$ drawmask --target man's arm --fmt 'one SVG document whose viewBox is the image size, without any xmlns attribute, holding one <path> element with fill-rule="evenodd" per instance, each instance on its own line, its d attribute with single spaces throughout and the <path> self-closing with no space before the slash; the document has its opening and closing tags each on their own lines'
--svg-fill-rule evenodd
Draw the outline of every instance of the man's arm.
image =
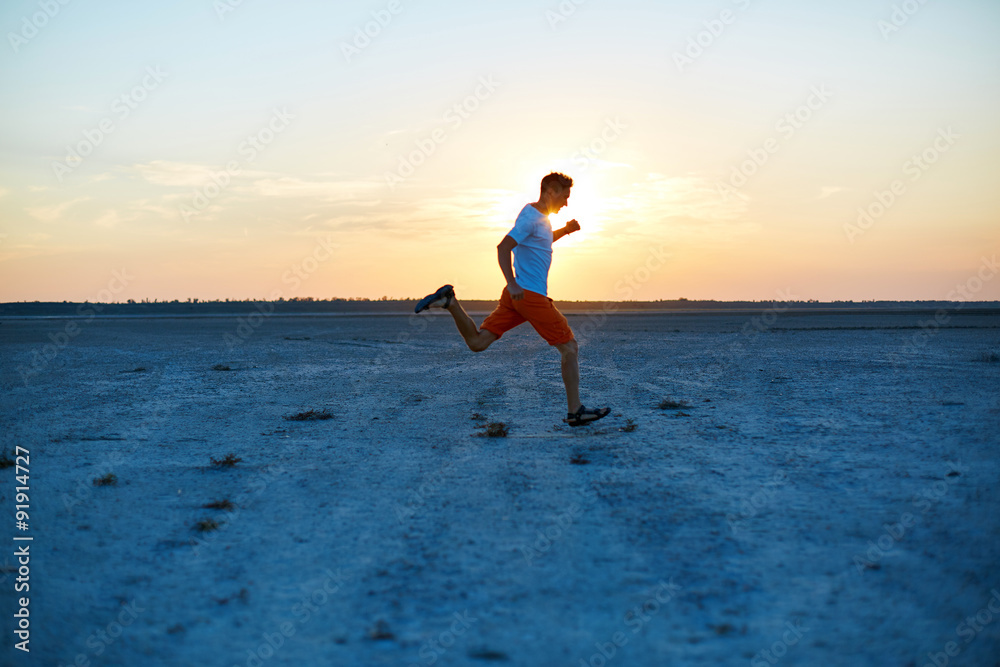
<svg viewBox="0 0 1000 667">
<path fill-rule="evenodd" d="M 513 299 L 518 300 L 523 299 L 524 295 L 523 289 L 516 283 L 512 266 L 512 251 L 518 244 L 511 236 L 506 235 L 497 247 L 498 251 L 498 262 L 501 270 L 506 280 L 507 289 Z"/>
<path fill-rule="evenodd" d="M 553 242 L 576 231 L 580 231 L 580 226 L 577 220 L 573 219 L 567 223 L 564 227 L 553 231 Z"/>
</svg>

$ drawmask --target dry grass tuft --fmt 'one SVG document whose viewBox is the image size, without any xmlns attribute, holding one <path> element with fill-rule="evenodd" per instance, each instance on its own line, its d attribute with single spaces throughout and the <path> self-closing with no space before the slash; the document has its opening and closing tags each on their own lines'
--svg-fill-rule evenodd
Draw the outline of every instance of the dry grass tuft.
<svg viewBox="0 0 1000 667">
<path fill-rule="evenodd" d="M 224 500 L 215 501 L 206 504 L 202 506 L 202 508 L 226 511 L 231 511 L 235 509 L 236 505 L 227 499 L 222 499 Z"/>
<path fill-rule="evenodd" d="M 502 422 L 492 422 L 485 425 L 485 435 L 488 437 L 495 438 L 506 437 L 509 432 L 508 426 Z"/>
<path fill-rule="evenodd" d="M 238 463 L 242 461 L 242 459 L 229 452 L 223 459 L 217 459 L 213 457 L 210 458 L 212 465 L 220 468 L 233 467 Z"/>
<path fill-rule="evenodd" d="M 195 524 L 195 529 L 199 532 L 210 532 L 219 529 L 221 524 L 213 519 L 202 519 Z"/>
<path fill-rule="evenodd" d="M 333 415 L 325 410 L 320 411 L 310 410 L 308 411 L 299 413 L 294 415 L 286 416 L 284 419 L 291 421 L 313 421 L 333 419 Z"/>
<path fill-rule="evenodd" d="M 367 635 L 369 639 L 374 641 L 391 640 L 395 639 L 395 635 L 390 629 L 386 621 L 379 619 L 372 628 L 369 629 Z"/>
<path fill-rule="evenodd" d="M 112 473 L 108 473 L 103 476 L 96 478 L 92 481 L 94 486 L 117 486 L 118 479 L 116 475 Z"/>
</svg>

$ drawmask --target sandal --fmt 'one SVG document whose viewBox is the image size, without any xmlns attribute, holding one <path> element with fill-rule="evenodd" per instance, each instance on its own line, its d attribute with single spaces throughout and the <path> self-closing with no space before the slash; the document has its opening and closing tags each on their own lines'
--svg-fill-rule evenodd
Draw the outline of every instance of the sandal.
<svg viewBox="0 0 1000 667">
<path fill-rule="evenodd" d="M 608 407 L 597 409 L 588 409 L 581 405 L 579 409 L 574 413 L 567 413 L 567 418 L 562 421 L 573 427 L 585 425 L 602 418 L 606 416 L 610 413 L 611 409 Z"/>
</svg>

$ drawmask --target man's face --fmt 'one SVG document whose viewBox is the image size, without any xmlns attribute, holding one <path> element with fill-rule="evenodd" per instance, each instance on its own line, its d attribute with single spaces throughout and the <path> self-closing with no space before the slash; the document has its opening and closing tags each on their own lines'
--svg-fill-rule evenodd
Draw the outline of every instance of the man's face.
<svg viewBox="0 0 1000 667">
<path fill-rule="evenodd" d="M 571 188 L 565 188 L 561 189 L 556 189 L 552 190 L 551 201 L 551 208 L 554 213 L 558 213 L 563 208 L 568 205 L 568 201 L 570 196 Z"/>
</svg>

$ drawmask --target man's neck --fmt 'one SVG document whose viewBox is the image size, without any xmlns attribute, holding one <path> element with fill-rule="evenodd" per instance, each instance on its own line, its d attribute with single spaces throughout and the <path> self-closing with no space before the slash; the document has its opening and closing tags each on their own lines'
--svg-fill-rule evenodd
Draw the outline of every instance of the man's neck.
<svg viewBox="0 0 1000 667">
<path fill-rule="evenodd" d="M 536 202 L 531 204 L 532 208 L 533 207 L 545 216 L 549 215 L 548 209 L 540 202 Z"/>
</svg>

